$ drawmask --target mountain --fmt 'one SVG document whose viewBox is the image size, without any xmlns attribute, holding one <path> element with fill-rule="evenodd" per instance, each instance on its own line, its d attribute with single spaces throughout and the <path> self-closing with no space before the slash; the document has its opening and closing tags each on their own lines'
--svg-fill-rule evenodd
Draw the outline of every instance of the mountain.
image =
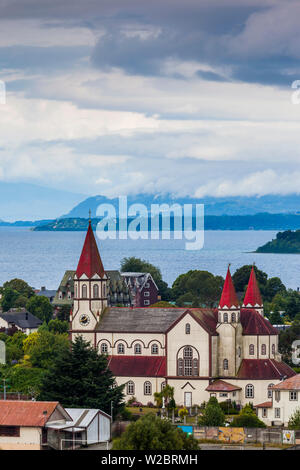
<svg viewBox="0 0 300 470">
<path fill-rule="evenodd" d="M 25 221 L 23 220 L 53 219 L 63 212 L 67 211 L 84 199 L 85 195 L 36 185 L 27 183 L 12 183 L 0 182 L 0 218 L 3 220 L 8 220 L 12 221 L 16 220 Z"/>
<path fill-rule="evenodd" d="M 284 213 L 300 213 L 300 195 L 296 194 L 283 196 L 277 195 L 269 195 L 258 197 L 237 197 L 219 198 L 207 197 L 202 199 L 188 198 L 175 198 L 169 194 L 162 196 L 155 196 L 143 194 L 128 197 L 128 206 L 134 203 L 142 203 L 149 209 L 153 203 L 161 204 L 164 203 L 170 204 L 177 203 L 181 205 L 195 203 L 205 203 L 205 215 L 253 215 L 259 213 L 269 213 L 273 214 Z M 77 204 L 71 211 L 62 216 L 62 218 L 77 218 L 75 217 L 87 218 L 90 210 L 92 217 L 96 217 L 97 207 L 101 204 L 111 204 L 115 207 L 118 215 L 118 198 L 109 199 L 104 196 L 98 195 L 99 196 L 90 197 Z"/>
</svg>

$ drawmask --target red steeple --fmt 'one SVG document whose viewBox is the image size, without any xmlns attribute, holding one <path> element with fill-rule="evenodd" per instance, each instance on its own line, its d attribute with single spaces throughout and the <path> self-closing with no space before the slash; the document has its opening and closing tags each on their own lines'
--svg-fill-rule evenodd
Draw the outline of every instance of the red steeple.
<svg viewBox="0 0 300 470">
<path fill-rule="evenodd" d="M 104 270 L 93 231 L 91 225 L 91 221 L 89 221 L 89 225 L 84 244 L 79 261 L 76 272 L 77 277 L 80 278 L 84 273 L 88 278 L 92 278 L 96 273 L 102 278 L 104 275 Z"/>
<path fill-rule="evenodd" d="M 231 276 L 229 266 L 227 272 L 227 273 L 223 289 L 222 294 L 219 305 L 219 308 L 223 308 L 226 306 L 227 308 L 231 308 L 232 306 L 237 307 L 239 307 L 239 303 L 235 290 L 233 282 Z"/>
<path fill-rule="evenodd" d="M 262 306 L 263 304 L 261 296 L 256 277 L 253 265 L 252 268 L 247 288 L 245 296 L 243 303 L 244 306 L 250 305 L 253 307 L 256 305 Z"/>
</svg>

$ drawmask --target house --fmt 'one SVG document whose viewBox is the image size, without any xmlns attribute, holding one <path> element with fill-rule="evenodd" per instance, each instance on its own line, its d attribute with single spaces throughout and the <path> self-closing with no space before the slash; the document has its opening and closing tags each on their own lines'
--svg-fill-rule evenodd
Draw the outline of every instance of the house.
<svg viewBox="0 0 300 470">
<path fill-rule="evenodd" d="M 289 419 L 294 413 L 296 409 L 300 409 L 300 373 L 284 380 L 277 384 L 270 386 L 270 400 L 266 402 L 256 405 L 258 417 L 268 425 L 279 425 L 288 426 Z"/>
<path fill-rule="evenodd" d="M 99 409 L 64 409 L 58 402 L 24 401 L 19 400 L 13 401 L 2 400 L 0 403 L 0 449 L 7 450 L 40 450 L 44 448 L 50 448 L 58 450 L 77 448 L 84 444 L 88 445 L 90 444 L 109 441 L 111 437 L 111 417 Z"/>
<path fill-rule="evenodd" d="M 190 407 L 208 400 L 211 393 L 216 393 L 218 400 L 223 400 L 227 397 L 219 395 L 226 393 L 240 405 L 266 402 L 269 396 L 269 386 L 279 384 L 284 377 L 292 377 L 296 373 L 282 361 L 278 348 L 278 332 L 263 315 L 263 304 L 256 278 L 254 268 L 252 268 L 243 304 L 238 300 L 230 273 L 228 268 L 222 294 L 217 308 L 160 308 L 142 307 L 123 308 L 108 306 L 108 278 L 103 266 L 91 225 L 90 223 L 74 278 L 74 303 L 70 318 L 70 339 L 74 340 L 78 334 L 92 344 L 99 352 L 108 356 L 109 367 L 115 376 L 118 384 L 125 384 L 126 399 L 133 397 L 144 404 L 154 401 L 154 392 L 160 392 L 166 384 L 174 388 L 174 397 L 177 404 Z"/>
<path fill-rule="evenodd" d="M 124 272 L 122 272 L 121 275 L 124 279 L 131 293 L 132 299 L 132 305 L 135 307 L 145 307 L 153 304 L 158 301 L 158 288 L 152 277 L 150 273 Z"/>
<path fill-rule="evenodd" d="M 107 294 L 108 304 L 112 306 L 120 304 L 126 306 L 132 306 L 132 300 L 130 290 L 127 285 L 124 278 L 123 278 L 118 270 L 108 270 L 106 273 L 108 280 L 108 292 Z M 55 294 L 53 305 L 58 309 L 65 305 L 66 305 L 72 308 L 74 295 L 74 276 L 77 271 L 67 270 L 64 275 L 59 287 Z"/>
<path fill-rule="evenodd" d="M 42 286 L 40 291 L 39 291 L 35 294 L 38 296 L 42 296 L 47 297 L 50 302 L 51 303 L 52 303 L 54 299 L 56 294 L 56 290 L 50 290 L 45 288 L 47 287 L 43 286 Z"/>
<path fill-rule="evenodd" d="M 12 328 L 16 328 L 21 331 L 27 335 L 34 332 L 38 330 L 39 326 L 41 326 L 42 322 L 41 320 L 29 312 L 25 309 L 15 309 L 11 308 L 8 312 L 0 313 L 0 329 L 4 329 L 4 331 Z"/>
</svg>

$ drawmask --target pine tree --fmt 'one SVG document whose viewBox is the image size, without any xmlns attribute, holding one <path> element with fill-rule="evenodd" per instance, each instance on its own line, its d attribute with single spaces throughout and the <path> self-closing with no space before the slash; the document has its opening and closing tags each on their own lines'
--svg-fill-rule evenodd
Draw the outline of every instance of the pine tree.
<svg viewBox="0 0 300 470">
<path fill-rule="evenodd" d="M 113 406 L 113 410 L 115 417 L 123 408 L 123 390 L 124 386 L 117 386 L 115 379 L 112 373 L 108 368 L 108 364 L 107 357 L 99 354 L 90 344 L 78 336 L 72 344 L 70 349 L 61 352 L 55 360 L 53 365 L 46 374 L 42 382 L 39 399 L 49 401 L 59 401 L 64 407 L 89 408 L 93 408 L 100 409 L 110 414 L 112 402 Z"/>
</svg>

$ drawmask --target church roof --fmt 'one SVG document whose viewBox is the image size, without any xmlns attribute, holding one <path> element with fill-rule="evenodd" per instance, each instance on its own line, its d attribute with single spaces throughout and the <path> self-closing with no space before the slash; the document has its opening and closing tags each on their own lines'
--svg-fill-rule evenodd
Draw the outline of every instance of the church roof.
<svg viewBox="0 0 300 470">
<path fill-rule="evenodd" d="M 219 305 L 219 308 L 223 308 L 225 307 L 230 308 L 234 306 L 234 307 L 238 307 L 239 305 L 239 301 L 237 297 L 233 282 L 231 276 L 229 266 L 227 272 L 227 273 L 222 293 Z"/>
<path fill-rule="evenodd" d="M 108 367 L 112 372 L 114 376 L 137 377 L 164 377 L 166 374 L 166 356 L 123 356 L 117 355 L 119 356 L 110 356 L 109 358 Z"/>
<path fill-rule="evenodd" d="M 104 277 L 104 270 L 93 231 L 91 225 L 90 221 L 84 244 L 79 261 L 76 272 L 77 277 L 80 278 L 84 273 L 88 278 L 92 278 L 97 273 L 100 277 Z"/>
<path fill-rule="evenodd" d="M 246 307 L 251 305 L 252 307 L 257 306 L 261 306 L 264 304 L 263 303 L 258 285 L 254 269 L 254 266 L 252 266 L 251 272 L 243 304 Z"/>
<path fill-rule="evenodd" d="M 219 380 L 216 380 L 207 387 L 206 390 L 211 392 L 215 391 L 216 392 L 229 392 L 239 390 L 241 390 L 241 387 L 236 386 L 238 385 L 233 385 L 223 380 Z"/>
<path fill-rule="evenodd" d="M 242 308 L 240 314 L 241 322 L 243 329 L 243 335 L 278 335 L 277 329 L 273 327 L 269 320 L 263 317 L 260 313 L 253 309 Z"/>
<path fill-rule="evenodd" d="M 296 375 L 295 371 L 283 362 L 279 362 L 272 359 L 243 359 L 237 375 L 238 379 L 266 380 L 276 379 L 281 381 L 285 377 L 291 377 Z"/>
<path fill-rule="evenodd" d="M 107 307 L 101 316 L 96 328 L 97 331 L 106 332 L 117 332 L 166 333 L 182 317 L 185 312 L 190 313 L 201 326 L 211 335 L 216 335 L 216 318 L 213 310 L 209 309 L 205 309 L 169 308 L 133 308 Z"/>
</svg>

